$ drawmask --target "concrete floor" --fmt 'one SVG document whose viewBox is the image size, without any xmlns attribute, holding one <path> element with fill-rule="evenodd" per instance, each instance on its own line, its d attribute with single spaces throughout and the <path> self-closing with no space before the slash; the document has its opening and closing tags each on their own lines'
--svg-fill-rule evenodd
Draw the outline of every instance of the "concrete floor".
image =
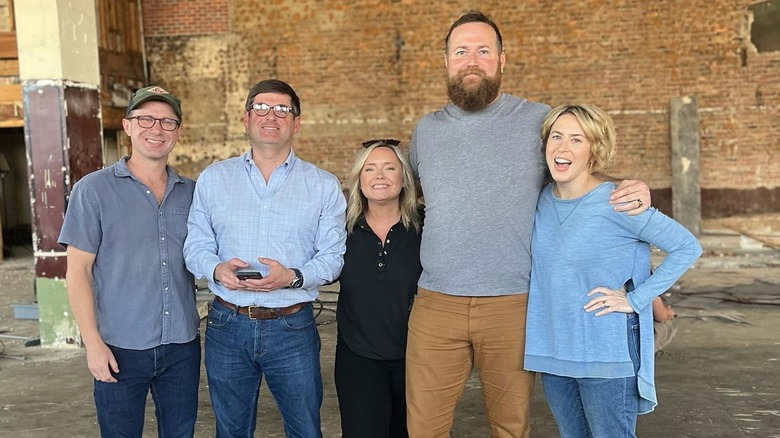
<svg viewBox="0 0 780 438">
<path fill-rule="evenodd" d="M 740 304 L 714 297 L 713 293 L 740 290 L 759 296 L 780 299 L 780 252 L 734 233 L 707 230 L 702 238 L 706 254 L 674 289 L 670 297 L 679 316 L 674 322 L 679 331 L 673 341 L 656 359 L 656 377 L 660 404 L 655 412 L 639 417 L 638 432 L 639 437 L 780 437 L 780 310 L 777 305 Z M 92 385 L 83 350 L 24 347 L 22 341 L 0 338 L 5 343 L 5 354 L 25 356 L 24 360 L 0 359 L 0 437 L 92 437 L 98 435 L 91 390 Z M 0 329 L 11 335 L 37 337 L 37 321 L 14 319 L 10 303 L 32 303 L 33 263 L 29 250 L 16 247 L 14 257 L 0 263 Z M 325 398 L 322 409 L 324 437 L 340 437 L 338 409 L 332 375 L 336 328 L 332 312 L 325 311 L 319 318 L 322 343 L 322 362 Z M 456 437 L 489 437 L 482 407 L 479 381 L 473 374 L 460 401 L 451 436 Z M 277 410 L 267 390 L 262 386 L 257 437 L 284 437 Z M 555 437 L 557 430 L 544 400 L 538 378 L 532 408 L 532 436 L 537 437 Z M 204 371 L 200 387 L 197 437 L 214 436 L 214 420 L 210 406 Z M 156 436 L 151 402 L 147 411 L 146 436 Z"/>
</svg>

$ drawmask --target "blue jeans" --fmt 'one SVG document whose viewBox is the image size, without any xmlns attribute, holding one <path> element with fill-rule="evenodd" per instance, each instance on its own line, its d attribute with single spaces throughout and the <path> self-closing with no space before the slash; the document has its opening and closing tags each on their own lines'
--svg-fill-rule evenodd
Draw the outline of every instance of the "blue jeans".
<svg viewBox="0 0 780 438">
<path fill-rule="evenodd" d="M 230 309 L 215 301 L 209 313 L 205 342 L 205 360 L 211 400 L 216 419 L 216 437 L 253 437 L 256 425 L 257 407 L 260 385 L 264 376 L 281 414 L 287 437 L 316 438 L 321 437 L 320 420 L 320 409 L 323 396 L 319 354 L 321 345 L 314 318 L 311 304 L 305 304 L 299 312 L 276 319 L 253 320 Z"/>
<path fill-rule="evenodd" d="M 120 373 L 112 373 L 118 383 L 94 382 L 94 395 L 101 437 L 141 437 L 143 432 L 145 409 L 148 394 L 150 390 L 154 401 L 158 433 L 158 437 L 192 437 L 197 415 L 201 352 L 199 335 L 194 340 L 187 343 L 162 345 L 146 350 L 130 350 L 109 345 L 118 365 Z"/>
<path fill-rule="evenodd" d="M 636 376 L 625 378 L 574 378 L 541 373 L 545 395 L 556 422 L 561 438 L 598 437 L 636 437 L 635 433 L 639 403 L 639 396 Z M 635 375 L 639 368 L 639 320 L 637 314 L 627 314 L 628 347 L 629 355 L 634 365 Z"/>
</svg>

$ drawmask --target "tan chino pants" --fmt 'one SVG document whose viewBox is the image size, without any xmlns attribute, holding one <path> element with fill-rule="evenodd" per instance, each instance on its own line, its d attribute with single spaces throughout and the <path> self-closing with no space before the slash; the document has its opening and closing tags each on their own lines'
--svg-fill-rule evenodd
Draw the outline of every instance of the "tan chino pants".
<svg viewBox="0 0 780 438">
<path fill-rule="evenodd" d="M 454 411 L 474 365 L 478 369 L 491 437 L 526 438 L 530 436 L 530 403 L 534 382 L 534 373 L 523 371 L 527 294 L 492 297 L 467 297 L 447 295 L 419 288 L 410 318 L 406 362 L 407 421 L 410 438 L 448 437 L 453 421 Z"/>
</svg>

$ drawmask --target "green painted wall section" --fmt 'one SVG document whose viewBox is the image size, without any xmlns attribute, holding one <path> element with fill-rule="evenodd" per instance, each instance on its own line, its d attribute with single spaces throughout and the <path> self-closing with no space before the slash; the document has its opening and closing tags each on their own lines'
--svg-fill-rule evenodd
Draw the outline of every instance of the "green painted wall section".
<svg viewBox="0 0 780 438">
<path fill-rule="evenodd" d="M 36 281 L 36 289 L 38 304 L 41 344 L 45 347 L 79 347 L 81 343 L 80 335 L 68 301 L 65 279 L 53 279 L 38 277 Z"/>
</svg>

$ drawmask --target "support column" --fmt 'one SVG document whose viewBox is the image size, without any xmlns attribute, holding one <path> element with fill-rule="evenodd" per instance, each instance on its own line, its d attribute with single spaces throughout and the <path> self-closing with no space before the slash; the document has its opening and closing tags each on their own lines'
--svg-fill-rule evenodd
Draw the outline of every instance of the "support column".
<svg viewBox="0 0 780 438">
<path fill-rule="evenodd" d="M 81 345 L 80 337 L 68 303 L 65 285 L 66 260 L 64 251 L 57 243 L 69 194 L 73 184 L 84 175 L 102 167 L 98 48 L 95 0 L 26 0 L 15 3 L 20 74 L 23 94 L 25 138 L 28 162 L 28 173 L 32 212 L 32 228 L 41 341 L 43 346 Z"/>
<path fill-rule="evenodd" d="M 699 180 L 699 150 L 698 115 L 695 97 L 685 96 L 671 99 L 670 121 L 671 127 L 672 206 L 674 219 L 682 224 L 697 237 L 701 235 L 701 198 Z"/>
</svg>

